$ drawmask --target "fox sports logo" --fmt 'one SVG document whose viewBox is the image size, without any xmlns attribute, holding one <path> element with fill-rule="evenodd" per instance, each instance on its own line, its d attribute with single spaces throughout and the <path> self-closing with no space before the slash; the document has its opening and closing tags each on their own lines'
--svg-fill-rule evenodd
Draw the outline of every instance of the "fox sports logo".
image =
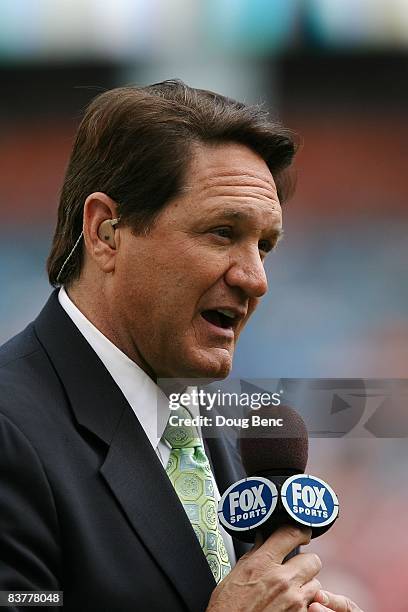
<svg viewBox="0 0 408 612">
<path fill-rule="evenodd" d="M 323 527 L 332 523 L 338 516 L 339 505 L 337 497 L 332 488 L 324 481 L 314 476 L 302 474 L 298 474 L 287 479 L 283 485 L 281 491 L 281 499 L 284 506 L 289 515 L 298 522 L 309 527 Z"/>
<path fill-rule="evenodd" d="M 229 530 L 238 531 L 246 531 L 256 528 L 267 520 L 275 509 L 278 499 L 278 492 L 275 484 L 263 477 L 247 477 L 235 483 L 228 488 L 223 495 L 219 503 L 218 514 L 221 524 Z"/>
</svg>

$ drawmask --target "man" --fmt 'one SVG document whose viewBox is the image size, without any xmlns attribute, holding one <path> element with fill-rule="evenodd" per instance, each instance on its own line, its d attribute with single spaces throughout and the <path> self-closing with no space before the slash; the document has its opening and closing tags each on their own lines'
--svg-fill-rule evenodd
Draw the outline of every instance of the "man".
<svg viewBox="0 0 408 612">
<path fill-rule="evenodd" d="M 0 351 L 1 475 L 0 589 L 12 591 L 63 590 L 65 610 L 132 611 L 304 610 L 313 602 L 309 609 L 358 610 L 342 597 L 330 595 L 323 609 L 324 596 L 316 578 L 321 564 L 315 554 L 303 554 L 282 563 L 290 551 L 309 541 L 309 533 L 285 527 L 245 556 L 228 572 L 243 550 L 214 526 L 215 555 L 224 553 L 223 575 L 196 534 L 179 490 L 171 480 L 169 464 L 180 450 L 170 444 L 165 421 L 162 428 L 157 382 L 162 378 L 224 378 L 229 374 L 237 338 L 268 287 L 263 262 L 278 241 L 282 227 L 280 202 L 288 194 L 285 173 L 296 150 L 289 132 L 268 120 L 265 113 L 210 92 L 192 89 L 176 80 L 141 88 L 121 88 L 99 95 L 87 110 L 78 132 L 62 191 L 56 231 L 48 263 L 49 281 L 62 289 L 53 293 L 39 317 Z M 222 490 L 244 474 L 236 453 L 227 440 L 208 440 L 206 452 L 198 435 L 197 447 L 206 463 L 207 481 Z"/>
</svg>

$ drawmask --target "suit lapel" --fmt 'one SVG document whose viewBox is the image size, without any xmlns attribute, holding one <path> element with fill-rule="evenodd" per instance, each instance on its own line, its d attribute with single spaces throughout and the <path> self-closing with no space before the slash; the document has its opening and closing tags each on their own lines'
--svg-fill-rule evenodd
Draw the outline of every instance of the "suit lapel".
<svg viewBox="0 0 408 612">
<path fill-rule="evenodd" d="M 101 470 L 108 484 L 139 536 L 190 608 L 194 612 L 205 609 L 215 584 L 211 571 L 185 512 L 157 456 L 134 415 L 130 410 L 125 410 Z"/>
<path fill-rule="evenodd" d="M 127 401 L 96 354 L 58 303 L 57 293 L 55 291 L 34 324 L 37 335 L 49 356 L 66 391 L 75 417 L 78 423 L 102 439 L 109 447 L 105 460 L 101 468 L 101 474 L 123 510 L 134 530 L 182 598 L 191 612 L 205 610 L 215 582 L 194 532 L 175 492 L 155 452 Z"/>
</svg>

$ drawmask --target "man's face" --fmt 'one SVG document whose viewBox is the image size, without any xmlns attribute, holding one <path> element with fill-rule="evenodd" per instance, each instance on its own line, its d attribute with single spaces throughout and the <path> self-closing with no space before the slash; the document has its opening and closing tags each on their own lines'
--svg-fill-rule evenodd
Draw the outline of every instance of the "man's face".
<svg viewBox="0 0 408 612">
<path fill-rule="evenodd" d="M 148 236 L 134 236 L 129 228 L 120 228 L 120 242 L 110 288 L 111 306 L 119 343 L 126 353 L 148 372 L 159 377 L 202 377 L 225 378 L 230 371 L 236 342 L 248 319 L 267 290 L 264 262 L 267 253 L 276 243 L 282 226 L 281 209 L 272 175 L 262 158 L 245 146 L 236 143 L 197 147 L 188 172 L 185 191 L 165 207 Z"/>
</svg>

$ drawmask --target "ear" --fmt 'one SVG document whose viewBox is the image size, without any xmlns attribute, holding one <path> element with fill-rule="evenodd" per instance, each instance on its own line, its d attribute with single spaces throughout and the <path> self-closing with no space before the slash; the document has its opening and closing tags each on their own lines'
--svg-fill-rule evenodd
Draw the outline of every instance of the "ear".
<svg viewBox="0 0 408 612">
<path fill-rule="evenodd" d="M 117 205 L 115 201 L 103 192 L 94 192 L 88 196 L 84 204 L 83 225 L 83 230 L 84 240 L 88 256 L 92 259 L 102 272 L 107 273 L 112 272 L 115 268 L 116 256 L 120 241 L 119 231 L 114 229 L 110 222 L 117 217 Z"/>
</svg>

